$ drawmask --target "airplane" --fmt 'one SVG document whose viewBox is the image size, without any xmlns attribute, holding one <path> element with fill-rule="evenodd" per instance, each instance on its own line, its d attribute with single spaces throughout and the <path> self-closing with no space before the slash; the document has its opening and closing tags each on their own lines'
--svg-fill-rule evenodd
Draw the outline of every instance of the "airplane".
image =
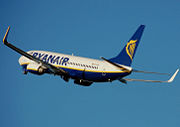
<svg viewBox="0 0 180 127">
<path fill-rule="evenodd" d="M 154 80 L 133 79 L 123 78 L 129 75 L 133 72 L 147 73 L 158 74 L 166 74 L 164 73 L 152 72 L 140 71 L 132 68 L 131 65 L 142 35 L 145 27 L 145 25 L 140 25 L 136 31 L 118 55 L 109 59 L 107 59 L 103 57 L 101 57 L 102 60 L 86 58 L 77 56 L 58 53 L 53 52 L 45 51 L 34 50 L 26 52 L 16 47 L 7 41 L 8 35 L 10 28 L 10 26 L 9 26 L 3 39 L 3 43 L 8 47 L 20 54 L 22 55 L 19 59 L 19 63 L 22 67 L 24 75 L 25 74 L 29 72 L 33 74 L 41 75 L 46 73 L 47 74 L 51 74 L 60 76 L 61 78 L 67 82 L 71 79 L 73 79 L 75 84 L 81 85 L 84 86 L 90 86 L 92 83 L 97 82 L 111 82 L 115 80 L 119 80 L 121 82 L 126 84 L 129 81 L 155 82 L 163 83 L 169 83 L 173 81 L 179 71 L 179 69 L 177 69 L 170 79 L 166 81 Z"/>
</svg>

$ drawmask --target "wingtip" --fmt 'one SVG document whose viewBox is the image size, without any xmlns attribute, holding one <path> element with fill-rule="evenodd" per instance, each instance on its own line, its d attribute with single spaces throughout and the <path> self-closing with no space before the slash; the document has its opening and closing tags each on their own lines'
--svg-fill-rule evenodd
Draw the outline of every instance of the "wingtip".
<svg viewBox="0 0 180 127">
<path fill-rule="evenodd" d="M 6 43 L 7 41 L 8 34 L 10 29 L 10 26 L 9 26 L 3 39 L 3 43 Z"/>
<path fill-rule="evenodd" d="M 174 80 L 176 76 L 179 71 L 179 67 L 176 71 L 168 81 L 168 83 L 173 82 L 173 80 Z"/>
</svg>

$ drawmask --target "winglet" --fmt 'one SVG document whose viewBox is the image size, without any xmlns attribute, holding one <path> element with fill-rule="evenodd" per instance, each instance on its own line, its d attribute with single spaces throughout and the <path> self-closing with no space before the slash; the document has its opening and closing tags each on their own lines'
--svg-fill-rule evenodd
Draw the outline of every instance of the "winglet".
<svg viewBox="0 0 180 127">
<path fill-rule="evenodd" d="M 10 26 L 9 26 L 3 39 L 3 42 L 4 44 L 7 43 L 7 39 L 10 28 Z"/>
<path fill-rule="evenodd" d="M 173 75 L 167 82 L 169 83 L 173 81 L 179 71 L 179 69 L 177 69 L 175 73 Z"/>
</svg>

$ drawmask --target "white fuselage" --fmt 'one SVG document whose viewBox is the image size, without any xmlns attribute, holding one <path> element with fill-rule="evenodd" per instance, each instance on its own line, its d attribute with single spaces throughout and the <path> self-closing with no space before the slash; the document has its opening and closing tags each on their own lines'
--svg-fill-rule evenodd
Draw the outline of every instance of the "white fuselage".
<svg viewBox="0 0 180 127">
<path fill-rule="evenodd" d="M 92 73 L 90 77 L 87 76 L 88 78 L 89 81 L 91 76 L 93 79 L 95 75 L 94 74 L 98 73 L 98 78 L 99 77 L 103 77 L 105 78 L 109 73 L 109 75 L 107 78 L 111 79 L 110 73 L 111 74 L 117 74 L 115 75 L 126 73 L 126 72 L 115 66 L 105 61 L 93 59 L 82 57 L 57 53 L 45 51 L 29 51 L 28 53 L 40 59 L 57 67 L 62 68 L 71 73 L 72 77 L 73 77 L 77 78 L 79 74 L 81 75 L 79 78 L 82 78 L 82 75 L 80 73 L 80 72 L 93 73 L 93 75 L 92 77 Z M 20 65 L 27 65 L 31 63 L 35 63 L 35 62 L 23 56 L 21 56 L 19 60 Z M 100 73 L 101 76 L 99 76 Z M 113 81 L 114 79 L 114 78 L 112 79 Z M 97 80 L 96 77 L 95 79 Z M 29 69 L 31 69 L 30 67 Z M 101 79 L 100 80 L 101 82 Z"/>
</svg>

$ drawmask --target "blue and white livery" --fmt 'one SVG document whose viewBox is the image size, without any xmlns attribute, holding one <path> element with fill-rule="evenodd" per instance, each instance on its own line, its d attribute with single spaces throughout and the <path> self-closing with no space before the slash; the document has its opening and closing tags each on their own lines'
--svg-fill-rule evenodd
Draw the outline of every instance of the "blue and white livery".
<svg viewBox="0 0 180 127">
<path fill-rule="evenodd" d="M 8 42 L 7 39 L 10 27 L 8 27 L 7 31 L 4 37 L 3 42 L 5 45 L 22 55 L 19 59 L 19 64 L 22 66 L 24 74 L 26 74 L 29 72 L 34 74 L 41 75 L 46 73 L 48 74 L 52 74 L 61 76 L 61 78 L 68 82 L 70 80 L 68 79 L 73 79 L 74 83 L 85 86 L 89 86 L 94 82 L 111 82 L 115 80 L 118 80 L 124 83 L 127 83 L 127 81 L 133 81 L 156 82 L 166 82 L 168 83 L 173 81 L 179 70 L 178 68 L 177 70 L 169 80 L 165 81 L 146 80 L 136 79 L 128 79 L 123 77 L 130 75 L 133 72 L 150 73 L 159 74 L 163 74 L 165 73 L 149 72 L 134 70 L 131 66 L 131 64 L 135 55 L 138 46 L 145 27 L 144 25 L 141 25 L 130 39 L 121 52 L 116 56 L 109 59 L 106 59 L 102 57 L 100 58 L 103 60 L 99 60 L 82 57 L 51 52 L 45 51 L 34 50 L 26 52 L 16 47 Z"/>
</svg>

